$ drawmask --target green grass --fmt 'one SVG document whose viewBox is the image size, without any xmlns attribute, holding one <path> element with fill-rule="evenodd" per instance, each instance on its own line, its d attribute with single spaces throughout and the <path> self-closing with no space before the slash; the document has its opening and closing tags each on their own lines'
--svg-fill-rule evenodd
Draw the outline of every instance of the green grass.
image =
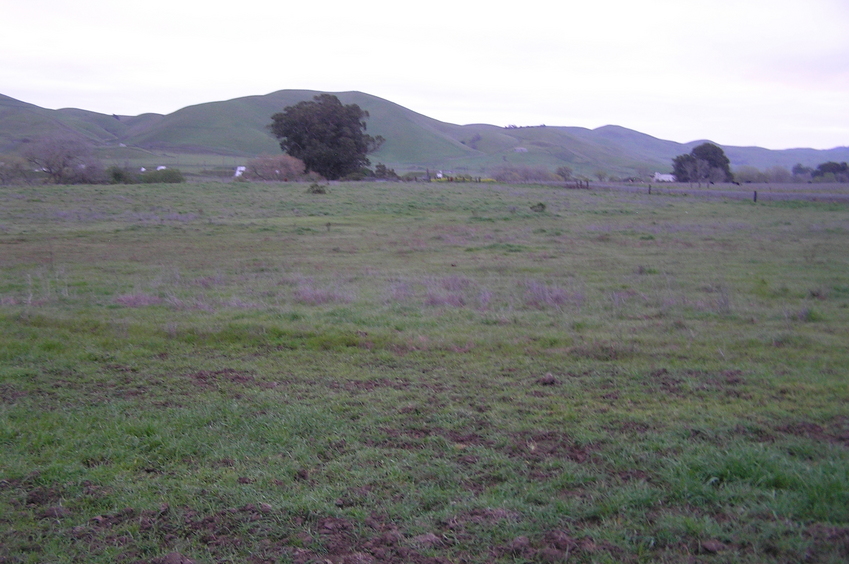
<svg viewBox="0 0 849 564">
<path fill-rule="evenodd" d="M 327 195 L 308 195 L 304 184 L 205 184 L 166 186 L 1 187 L 0 205 L 0 562 L 167 562 L 182 556 L 197 562 L 585 562 L 845 562 L 849 529 L 849 382 L 849 263 L 843 244 L 849 226 L 849 208 L 824 203 L 761 204 L 497 185 L 333 185 Z M 529 211 L 542 201 L 545 213 Z"/>
</svg>

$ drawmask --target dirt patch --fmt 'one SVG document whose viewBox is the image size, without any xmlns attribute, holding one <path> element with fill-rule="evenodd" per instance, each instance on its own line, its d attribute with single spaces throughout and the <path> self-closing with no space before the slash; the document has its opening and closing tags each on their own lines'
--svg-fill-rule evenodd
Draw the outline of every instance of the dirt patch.
<svg viewBox="0 0 849 564">
<path fill-rule="evenodd" d="M 422 441 L 427 438 L 433 436 L 442 437 L 453 444 L 457 449 L 461 450 L 469 446 L 492 446 L 493 442 L 474 432 L 470 433 L 440 428 L 415 428 L 403 429 L 381 428 L 380 430 L 387 435 L 387 439 L 380 441 L 370 441 L 367 445 L 382 448 L 396 448 L 408 450 L 415 450 L 423 448 Z"/>
<path fill-rule="evenodd" d="M 20 398 L 27 396 L 25 392 L 18 390 L 11 385 L 3 384 L 0 387 L 0 403 L 8 405 L 12 405 Z"/>
<path fill-rule="evenodd" d="M 773 443 L 776 441 L 776 437 L 775 433 L 757 426 L 746 426 L 737 424 L 733 430 L 733 434 L 743 436 L 758 443 Z"/>
<path fill-rule="evenodd" d="M 367 485 L 348 489 L 342 496 L 335 501 L 336 506 L 341 508 L 364 505 L 368 502 L 369 496 L 373 489 L 372 485 Z"/>
<path fill-rule="evenodd" d="M 650 373 L 649 378 L 653 387 L 657 387 L 666 394 L 682 397 L 684 396 L 681 385 L 683 380 L 674 376 L 665 368 L 661 368 Z"/>
<path fill-rule="evenodd" d="M 730 397 L 751 398 L 751 394 L 740 391 L 739 387 L 746 383 L 741 370 L 728 370 L 717 373 L 713 373 L 696 370 L 685 370 L 677 374 L 671 372 L 665 368 L 660 368 L 649 373 L 647 385 L 653 389 L 657 389 L 669 395 L 677 397 L 684 397 L 706 392 L 720 394 Z"/>
<path fill-rule="evenodd" d="M 585 445 L 578 445 L 566 434 L 553 431 L 524 432 L 512 434 L 510 441 L 504 450 L 507 455 L 512 458 L 520 458 L 530 461 L 540 461 L 552 458 L 564 458 L 580 463 L 586 462 L 590 457 L 593 451 L 592 447 Z"/>
<path fill-rule="evenodd" d="M 742 371 L 738 370 L 727 370 L 720 373 L 720 375 L 724 378 L 726 385 L 738 385 L 744 383 L 744 380 L 742 376 Z"/>
<path fill-rule="evenodd" d="M 494 547 L 491 552 L 492 558 L 511 558 L 539 562 L 566 562 L 572 555 L 594 560 L 598 558 L 601 553 L 607 553 L 607 558 L 611 558 L 618 562 L 637 562 L 637 557 L 626 553 L 621 549 L 604 541 L 596 541 L 589 537 L 575 538 L 566 530 L 553 530 L 547 532 L 539 539 L 533 539 L 523 536 L 516 537 L 506 544 Z"/>
<path fill-rule="evenodd" d="M 29 506 L 42 506 L 56 504 L 62 500 L 65 494 L 57 488 L 38 486 L 28 491 L 25 500 L 25 504 Z"/>
<path fill-rule="evenodd" d="M 482 524 L 491 525 L 507 520 L 513 521 L 517 521 L 521 519 L 521 514 L 515 511 L 502 508 L 478 508 L 454 516 L 445 522 L 444 526 L 451 530 L 465 529 L 470 524 L 478 525 Z"/>
<path fill-rule="evenodd" d="M 237 370 L 229 368 L 215 371 L 209 371 L 203 370 L 186 375 L 196 387 L 207 390 L 218 389 L 222 383 L 227 383 L 244 386 L 254 386 L 264 388 L 273 388 L 278 386 L 279 382 L 268 382 L 259 380 L 253 375 Z"/>
<path fill-rule="evenodd" d="M 586 359 L 600 361 L 608 361 L 623 360 L 632 356 L 635 354 L 635 350 L 632 346 L 614 342 L 598 341 L 579 345 L 568 348 L 567 352 L 570 356 L 581 359 Z"/>
<path fill-rule="evenodd" d="M 560 382 L 550 371 L 543 376 L 537 379 L 535 383 L 541 386 L 556 386 L 560 384 Z"/>
<path fill-rule="evenodd" d="M 378 389 L 387 388 L 397 390 L 404 390 L 410 388 L 410 382 L 401 379 L 393 380 L 382 378 L 371 380 L 350 380 L 343 382 L 333 382 L 328 386 L 332 389 L 343 389 L 346 391 L 354 393 L 359 392 L 370 392 Z"/>
<path fill-rule="evenodd" d="M 807 439 L 841 445 L 845 447 L 849 447 L 849 423 L 845 417 L 836 417 L 829 422 L 825 423 L 826 426 L 807 421 L 795 421 L 775 427 L 775 431 L 780 433 L 794 436 L 807 438 Z"/>
<path fill-rule="evenodd" d="M 805 555 L 805 561 L 816 562 L 820 561 L 820 555 L 834 555 L 835 553 L 845 559 L 849 559 L 849 527 L 845 527 L 831 526 L 819 523 L 808 527 L 804 534 L 805 537 L 812 542 Z"/>
</svg>

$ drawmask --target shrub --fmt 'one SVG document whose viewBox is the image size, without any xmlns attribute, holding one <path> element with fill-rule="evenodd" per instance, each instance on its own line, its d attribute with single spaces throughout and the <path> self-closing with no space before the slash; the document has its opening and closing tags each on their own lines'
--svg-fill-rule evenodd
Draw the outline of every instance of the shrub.
<svg viewBox="0 0 849 564">
<path fill-rule="evenodd" d="M 94 157 L 92 146 L 85 141 L 74 138 L 65 138 L 57 137 L 43 139 L 26 147 L 23 155 L 30 164 L 45 174 L 51 183 L 60 184 L 94 184 L 104 182 L 105 176 L 103 167 L 99 160 Z"/>
<path fill-rule="evenodd" d="M 11 184 L 19 182 L 28 182 L 30 167 L 28 167 L 26 161 L 22 158 L 10 155 L 0 155 L 0 184 Z"/>
<path fill-rule="evenodd" d="M 184 177 L 179 169 L 164 169 L 144 172 L 138 176 L 140 183 L 181 183 L 186 181 Z"/>
<path fill-rule="evenodd" d="M 281 154 L 283 155 L 262 155 L 247 162 L 244 177 L 249 180 L 280 181 L 296 180 L 302 178 L 305 173 L 305 165 L 301 160 L 289 155 Z"/>
<path fill-rule="evenodd" d="M 535 182 L 556 181 L 561 180 L 561 177 L 552 173 L 543 167 L 517 166 L 506 166 L 497 170 L 494 175 L 495 180 L 502 182 Z"/>
<path fill-rule="evenodd" d="M 116 166 L 111 166 L 106 172 L 107 179 L 112 184 L 137 184 L 139 181 L 138 176 L 134 171 Z"/>
<path fill-rule="evenodd" d="M 392 170 L 382 163 L 378 163 L 375 168 L 374 173 L 375 177 L 379 179 L 394 180 L 399 180 L 399 177 L 393 168 Z"/>
<path fill-rule="evenodd" d="M 341 178 L 341 180 L 346 181 L 362 181 L 368 178 L 373 178 L 376 174 L 370 169 L 364 167 L 356 171 L 350 173 Z"/>
</svg>

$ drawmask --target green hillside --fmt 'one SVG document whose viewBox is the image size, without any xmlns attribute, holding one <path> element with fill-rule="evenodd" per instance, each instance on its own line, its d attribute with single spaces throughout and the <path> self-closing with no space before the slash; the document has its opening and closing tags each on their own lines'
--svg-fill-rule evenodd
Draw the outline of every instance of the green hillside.
<svg viewBox="0 0 849 564">
<path fill-rule="evenodd" d="M 571 167 L 576 174 L 591 175 L 598 171 L 618 176 L 642 176 L 657 171 L 670 171 L 672 157 L 689 151 L 702 140 L 682 143 L 660 139 L 622 127 L 609 125 L 595 129 L 549 126 L 503 128 L 484 124 L 459 125 L 441 122 L 375 96 L 359 92 L 335 93 L 344 104 L 356 103 L 369 113 L 368 132 L 387 139 L 381 149 L 370 157 L 373 163 L 381 162 L 400 171 L 431 169 L 478 175 L 491 174 L 501 167 L 544 167 L 552 171 L 561 166 Z M 79 109 L 48 110 L 0 94 L 0 153 L 18 153 L 32 140 L 49 136 L 76 137 L 94 144 L 104 159 L 117 163 L 166 164 L 201 168 L 213 165 L 230 166 L 260 154 L 280 152 L 278 144 L 267 129 L 271 115 L 301 101 L 310 100 L 321 92 L 305 90 L 282 90 L 271 94 L 193 105 L 167 115 L 112 116 Z M 829 161 L 849 161 L 849 147 L 823 151 L 804 149 L 774 151 L 757 147 L 725 147 L 733 166 L 749 165 L 762 169 L 777 165 L 789 168 L 798 162 L 810 166 Z"/>
</svg>

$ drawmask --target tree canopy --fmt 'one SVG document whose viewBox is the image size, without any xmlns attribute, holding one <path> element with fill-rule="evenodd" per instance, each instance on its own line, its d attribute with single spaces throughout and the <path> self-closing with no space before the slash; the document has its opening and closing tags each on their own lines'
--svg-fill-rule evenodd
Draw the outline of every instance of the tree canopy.
<svg viewBox="0 0 849 564">
<path fill-rule="evenodd" d="M 819 164 L 816 169 L 812 173 L 812 178 L 821 178 L 843 182 L 849 178 L 849 166 L 846 162 L 838 163 L 831 161 Z"/>
<path fill-rule="evenodd" d="M 338 179 L 359 170 L 370 163 L 366 155 L 378 148 L 384 140 L 381 136 L 373 137 L 365 133 L 368 113 L 355 104 L 343 105 L 335 95 L 321 94 L 314 97 L 313 101 L 302 101 L 272 116 L 271 131 L 280 142 L 281 149 L 289 155 L 303 161 L 307 171 L 315 172 L 329 179 Z"/>
<path fill-rule="evenodd" d="M 677 156 L 673 159 L 673 173 L 679 182 L 729 182 L 734 179 L 730 169 L 730 162 L 721 147 L 711 143 L 703 143 L 693 149 L 690 153 Z"/>
<path fill-rule="evenodd" d="M 51 137 L 39 140 L 29 145 L 22 154 L 28 162 L 46 174 L 49 181 L 53 183 L 60 184 L 97 183 L 104 181 L 103 168 L 99 160 L 95 158 L 92 147 L 87 143 L 79 139 L 67 137 Z"/>
</svg>

